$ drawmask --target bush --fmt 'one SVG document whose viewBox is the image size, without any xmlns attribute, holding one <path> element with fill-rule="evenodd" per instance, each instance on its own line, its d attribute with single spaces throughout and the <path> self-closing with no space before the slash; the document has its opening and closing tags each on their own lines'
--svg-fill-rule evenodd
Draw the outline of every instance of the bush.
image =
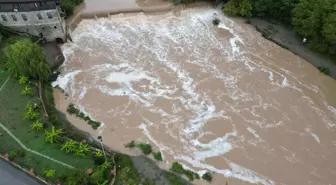
<svg viewBox="0 0 336 185">
<path fill-rule="evenodd" d="M 17 156 L 17 151 L 11 151 L 9 154 L 9 158 L 12 162 Z"/>
<path fill-rule="evenodd" d="M 217 19 L 215 19 L 212 21 L 213 25 L 217 25 L 215 26 L 219 25 L 220 21 L 220 20 L 216 18 Z"/>
<path fill-rule="evenodd" d="M 319 71 L 324 74 L 328 76 L 332 76 L 331 75 L 330 69 L 326 67 L 320 67 L 322 66 L 318 67 Z"/>
<path fill-rule="evenodd" d="M 206 172 L 206 173 L 202 175 L 202 179 L 207 180 L 205 181 L 211 182 L 212 180 L 212 176 L 210 172 Z"/>
<path fill-rule="evenodd" d="M 169 181 L 171 185 L 185 185 L 184 181 L 182 180 L 183 179 L 172 173 L 166 172 L 165 172 L 165 175 L 166 177 Z"/>
<path fill-rule="evenodd" d="M 100 128 L 101 123 L 96 121 L 90 120 L 88 122 L 89 126 L 90 124 L 92 128 L 96 130 L 99 126 Z"/>
<path fill-rule="evenodd" d="M 177 162 L 174 162 L 172 165 L 172 166 L 170 170 L 178 173 L 183 174 L 184 173 L 184 169 L 182 165 Z"/>
<path fill-rule="evenodd" d="M 76 107 L 75 109 L 75 105 L 71 103 L 71 104 L 68 105 L 67 112 L 71 115 L 76 114 L 77 115 L 79 111 Z"/>
<path fill-rule="evenodd" d="M 134 148 L 136 145 L 134 140 L 130 142 L 125 145 L 126 148 Z"/>
<path fill-rule="evenodd" d="M 144 155 L 150 155 L 148 154 L 152 153 L 152 146 L 149 144 L 145 144 L 143 143 L 136 146 L 141 150 Z"/>
<path fill-rule="evenodd" d="M 25 157 L 26 153 L 27 152 L 23 149 L 21 149 L 17 151 L 17 156 L 21 158 Z"/>
<path fill-rule="evenodd" d="M 162 158 L 162 156 L 161 152 L 153 152 L 153 156 L 156 160 L 160 161 L 164 160 Z"/>
<path fill-rule="evenodd" d="M 200 179 L 199 175 L 196 173 L 190 170 L 188 170 L 184 169 L 182 165 L 177 162 L 174 162 L 172 165 L 171 169 L 170 170 L 174 172 L 186 175 L 190 181 L 193 181 L 195 179 Z"/>
</svg>

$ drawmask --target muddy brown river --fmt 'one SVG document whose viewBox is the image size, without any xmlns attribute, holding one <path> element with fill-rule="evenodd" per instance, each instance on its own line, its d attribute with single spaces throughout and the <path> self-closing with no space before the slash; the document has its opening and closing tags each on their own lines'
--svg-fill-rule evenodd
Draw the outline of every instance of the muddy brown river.
<svg viewBox="0 0 336 185">
<path fill-rule="evenodd" d="M 174 160 L 201 174 L 209 170 L 215 174 L 214 185 L 234 184 L 293 185 L 332 185 L 336 183 L 336 103 L 335 96 L 336 84 L 334 80 L 323 75 L 308 62 L 262 37 L 252 26 L 245 24 L 243 20 L 228 18 L 215 8 L 205 7 L 152 15 L 146 15 L 142 13 L 124 14 L 93 20 L 83 20 L 72 33 L 73 42 L 64 44 L 62 49 L 67 59 L 60 69 L 62 73 L 52 85 L 62 87 L 68 97 L 55 90 L 55 95 L 59 109 L 65 110 L 70 101 L 93 118 L 105 124 L 96 132 L 83 122 L 70 118 L 76 126 L 96 136 L 102 134 L 105 144 L 116 150 L 134 155 L 139 152 L 125 149 L 123 145 L 132 140 L 149 143 L 164 156 L 163 168 L 168 168 Z M 217 26 L 212 25 L 212 21 L 216 16 L 222 22 Z M 206 181 L 196 181 L 195 184 L 206 184 Z"/>
</svg>

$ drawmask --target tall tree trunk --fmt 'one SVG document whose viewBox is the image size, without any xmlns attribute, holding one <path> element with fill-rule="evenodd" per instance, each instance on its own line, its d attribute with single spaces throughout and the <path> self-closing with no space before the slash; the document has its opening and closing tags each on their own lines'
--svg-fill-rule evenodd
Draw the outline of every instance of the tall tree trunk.
<svg viewBox="0 0 336 185">
<path fill-rule="evenodd" d="M 43 88 L 40 78 L 38 83 L 39 97 L 42 104 L 43 109 L 45 118 L 48 120 L 48 113 L 47 113 L 45 105 L 43 99 L 43 93 L 42 88 Z"/>
</svg>

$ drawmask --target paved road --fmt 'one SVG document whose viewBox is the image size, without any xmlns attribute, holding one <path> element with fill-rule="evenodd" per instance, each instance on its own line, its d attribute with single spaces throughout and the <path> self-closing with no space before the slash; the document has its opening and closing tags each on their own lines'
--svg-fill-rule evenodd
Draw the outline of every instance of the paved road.
<svg viewBox="0 0 336 185">
<path fill-rule="evenodd" d="M 0 160 L 0 185 L 42 185 L 34 179 L 29 176 L 25 173 L 12 166 L 6 162 L 1 159 Z"/>
</svg>

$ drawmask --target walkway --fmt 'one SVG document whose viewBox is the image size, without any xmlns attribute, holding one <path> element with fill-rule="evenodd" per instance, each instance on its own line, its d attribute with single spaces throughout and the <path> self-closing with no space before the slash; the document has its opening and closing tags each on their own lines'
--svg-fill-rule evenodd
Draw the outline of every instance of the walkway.
<svg viewBox="0 0 336 185">
<path fill-rule="evenodd" d="M 2 160 L 0 160 L 0 185 L 41 185 L 41 184 L 31 177 L 29 176 L 25 173 L 19 170 L 6 162 Z"/>
<path fill-rule="evenodd" d="M 264 20 L 258 19 L 252 19 L 251 22 L 252 25 L 262 30 L 266 29 L 270 26 L 274 28 L 277 31 L 271 35 L 270 39 L 274 41 L 283 47 L 287 48 L 290 51 L 304 59 L 316 67 L 320 67 L 329 68 L 330 72 L 331 72 L 331 76 L 336 77 L 336 65 L 330 58 L 326 56 L 322 56 L 321 54 L 317 53 L 306 47 L 301 44 L 302 40 L 294 31 L 283 26 L 279 24 L 273 24 Z"/>
</svg>

